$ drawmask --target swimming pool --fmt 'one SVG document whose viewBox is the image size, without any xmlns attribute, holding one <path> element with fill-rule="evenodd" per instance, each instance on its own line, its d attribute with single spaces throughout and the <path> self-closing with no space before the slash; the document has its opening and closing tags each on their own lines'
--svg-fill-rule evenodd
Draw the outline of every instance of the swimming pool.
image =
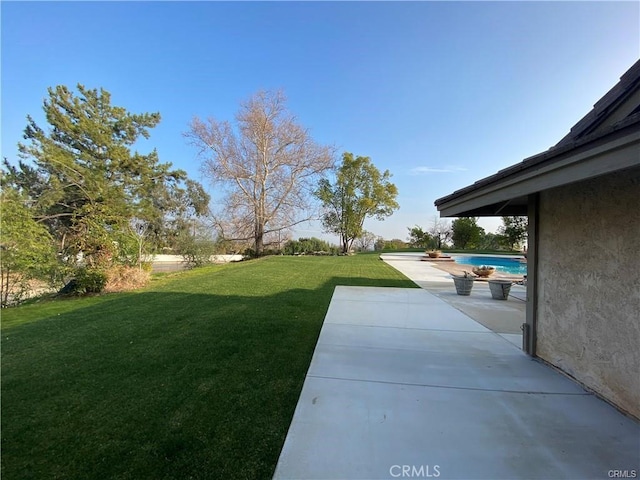
<svg viewBox="0 0 640 480">
<path fill-rule="evenodd" d="M 489 265 L 496 268 L 496 272 L 514 275 L 527 275 L 527 266 L 526 262 L 520 262 L 519 258 L 484 256 L 452 255 L 452 256 L 458 264 L 474 266 Z"/>
</svg>

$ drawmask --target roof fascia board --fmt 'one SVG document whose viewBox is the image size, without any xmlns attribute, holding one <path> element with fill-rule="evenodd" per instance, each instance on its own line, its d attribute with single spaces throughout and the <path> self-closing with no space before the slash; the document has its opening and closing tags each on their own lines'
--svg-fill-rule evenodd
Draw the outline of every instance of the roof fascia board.
<svg viewBox="0 0 640 480">
<path fill-rule="evenodd" d="M 455 216 L 462 217 L 491 217 L 514 216 L 527 216 L 527 205 L 518 204 L 509 206 L 499 212 L 497 211 L 500 206 L 500 203 L 496 203 L 476 210 L 466 210 L 457 214 L 448 215 L 441 211 L 441 217 L 451 217 Z"/>
<path fill-rule="evenodd" d="M 457 216 L 462 213 L 544 190 L 583 180 L 619 170 L 636 166 L 640 166 L 640 130 L 635 130 L 626 135 L 580 152 L 566 152 L 565 158 L 557 159 L 547 164 L 534 165 L 530 168 L 515 173 L 496 182 L 453 199 L 438 206 L 441 216 Z"/>
</svg>

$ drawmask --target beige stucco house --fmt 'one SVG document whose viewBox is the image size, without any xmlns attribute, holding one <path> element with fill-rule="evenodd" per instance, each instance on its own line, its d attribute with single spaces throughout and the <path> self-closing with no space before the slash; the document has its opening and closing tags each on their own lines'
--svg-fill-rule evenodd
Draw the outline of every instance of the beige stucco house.
<svg viewBox="0 0 640 480">
<path fill-rule="evenodd" d="M 442 217 L 529 215 L 527 311 L 523 345 L 526 352 L 562 370 L 627 413 L 640 419 L 640 60 L 622 76 L 620 80 L 569 133 L 554 147 L 435 201 Z"/>
</svg>

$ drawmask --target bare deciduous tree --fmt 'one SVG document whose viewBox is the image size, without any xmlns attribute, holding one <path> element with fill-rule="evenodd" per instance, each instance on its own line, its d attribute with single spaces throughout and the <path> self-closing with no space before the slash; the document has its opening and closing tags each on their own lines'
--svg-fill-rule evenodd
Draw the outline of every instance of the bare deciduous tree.
<svg viewBox="0 0 640 480">
<path fill-rule="evenodd" d="M 434 248 L 440 249 L 450 240 L 452 235 L 451 226 L 449 222 L 445 219 L 441 219 L 437 214 L 432 217 L 432 222 L 431 226 L 427 232 L 433 237 L 435 243 Z"/>
<path fill-rule="evenodd" d="M 143 220 L 135 217 L 130 220 L 129 224 L 129 228 L 132 234 L 136 241 L 138 249 L 137 256 L 137 261 L 140 272 L 142 270 L 143 256 L 143 252 L 145 244 L 146 237 L 148 229 L 148 224 Z"/>
<path fill-rule="evenodd" d="M 374 249 L 374 244 L 377 238 L 377 236 L 371 232 L 367 231 L 363 231 L 359 237 L 355 239 L 355 243 L 356 247 L 359 251 L 368 251 Z"/>
<path fill-rule="evenodd" d="M 224 228 L 224 237 L 236 240 L 253 239 L 256 254 L 260 255 L 263 251 L 266 238 L 273 232 L 284 231 L 299 223 L 311 219 L 311 193 L 319 177 L 334 165 L 334 148 L 316 144 L 310 136 L 308 130 L 299 125 L 293 115 L 287 110 L 285 95 L 281 92 L 266 92 L 260 91 L 243 104 L 236 116 L 235 128 L 228 122 L 209 118 L 206 122 L 196 117 L 191 122 L 189 131 L 185 135 L 193 145 L 199 149 L 205 175 L 222 187 L 223 197 L 218 205 L 216 215 L 218 224 Z"/>
</svg>

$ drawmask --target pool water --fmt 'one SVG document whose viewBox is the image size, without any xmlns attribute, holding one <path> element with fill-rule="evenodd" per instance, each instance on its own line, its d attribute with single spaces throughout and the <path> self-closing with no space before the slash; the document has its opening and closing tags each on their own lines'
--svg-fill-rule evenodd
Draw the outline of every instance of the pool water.
<svg viewBox="0 0 640 480">
<path fill-rule="evenodd" d="M 496 268 L 496 272 L 515 275 L 527 275 L 527 266 L 526 262 L 520 262 L 519 258 L 492 257 L 484 256 L 464 256 L 452 255 L 455 260 L 458 264 L 474 266 L 488 265 Z"/>
</svg>

